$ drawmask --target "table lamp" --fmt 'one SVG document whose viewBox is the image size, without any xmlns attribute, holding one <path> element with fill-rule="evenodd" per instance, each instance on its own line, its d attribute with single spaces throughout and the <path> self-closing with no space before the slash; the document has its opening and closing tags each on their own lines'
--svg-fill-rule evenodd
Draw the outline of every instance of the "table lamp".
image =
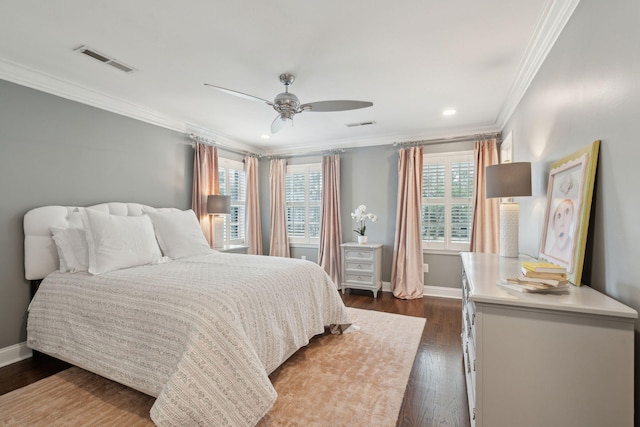
<svg viewBox="0 0 640 427">
<path fill-rule="evenodd" d="M 486 167 L 485 171 L 486 177 L 486 198 L 508 198 L 532 195 L 531 186 L 531 163 L 527 162 L 516 162 L 514 163 L 505 163 Z M 519 252 L 519 243 L 518 239 L 519 225 L 519 204 L 510 200 L 500 202 L 500 255 L 504 257 L 517 257 Z"/>
<path fill-rule="evenodd" d="M 230 213 L 230 196 L 220 195 L 209 195 L 207 198 L 207 213 L 214 216 L 214 238 L 213 247 L 218 248 L 224 247 L 224 219 L 223 215 Z"/>
</svg>

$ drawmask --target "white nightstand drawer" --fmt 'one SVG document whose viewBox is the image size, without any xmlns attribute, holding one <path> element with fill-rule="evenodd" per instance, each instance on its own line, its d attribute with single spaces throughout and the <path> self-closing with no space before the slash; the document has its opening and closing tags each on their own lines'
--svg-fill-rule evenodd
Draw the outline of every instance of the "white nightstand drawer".
<svg viewBox="0 0 640 427">
<path fill-rule="evenodd" d="M 382 251 L 383 245 L 379 243 L 373 243 L 361 244 L 353 242 L 341 244 L 341 260 L 342 276 L 340 286 L 343 294 L 347 288 L 372 291 L 375 299 L 382 286 L 381 272 L 382 260 Z"/>
<path fill-rule="evenodd" d="M 374 265 L 372 262 L 362 261 L 345 261 L 345 267 L 347 271 L 356 270 L 360 271 L 373 272 L 374 270 Z"/>
<path fill-rule="evenodd" d="M 373 261 L 374 257 L 374 253 L 372 250 L 347 248 L 345 251 L 345 260 L 366 260 Z"/>
<path fill-rule="evenodd" d="M 364 284 L 369 284 L 374 285 L 374 278 L 373 274 L 362 272 L 363 273 L 346 272 L 346 282 L 350 282 Z"/>
</svg>

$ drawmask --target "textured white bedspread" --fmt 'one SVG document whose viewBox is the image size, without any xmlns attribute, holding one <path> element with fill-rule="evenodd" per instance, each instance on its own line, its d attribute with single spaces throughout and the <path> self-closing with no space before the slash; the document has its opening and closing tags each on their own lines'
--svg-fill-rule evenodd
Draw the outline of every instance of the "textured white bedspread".
<svg viewBox="0 0 640 427">
<path fill-rule="evenodd" d="M 322 333 L 326 325 L 348 325 L 350 320 L 334 284 L 319 266 L 311 262 L 293 259 L 221 253 L 121 270 L 97 276 L 81 273 L 51 273 L 42 283 L 29 308 L 27 345 L 157 397 L 150 416 L 157 425 L 178 426 L 202 425 L 213 426 L 237 426 L 254 425 L 272 406 L 277 396 L 267 376 L 313 336 Z"/>
</svg>

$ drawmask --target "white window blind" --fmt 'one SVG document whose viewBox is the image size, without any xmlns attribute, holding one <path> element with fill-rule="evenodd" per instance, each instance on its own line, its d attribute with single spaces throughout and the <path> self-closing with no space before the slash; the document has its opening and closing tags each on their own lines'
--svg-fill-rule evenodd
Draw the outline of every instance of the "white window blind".
<svg viewBox="0 0 640 427">
<path fill-rule="evenodd" d="M 308 164 L 304 165 L 288 165 L 285 180 L 285 196 L 287 220 L 287 230 L 290 243 L 302 243 L 315 244 L 319 242 L 320 232 L 320 212 L 322 192 L 322 179 L 321 164 Z"/>
<path fill-rule="evenodd" d="M 220 188 L 220 194 L 226 195 L 230 196 L 230 215 L 225 215 L 224 232 L 225 237 L 224 244 L 243 244 L 245 239 L 245 213 L 246 191 L 246 175 L 244 169 L 244 163 L 227 159 L 219 158 L 218 169 Z"/>
<path fill-rule="evenodd" d="M 473 151 L 449 153 L 425 154 L 423 168 L 422 221 L 422 233 L 423 247 L 430 249 L 453 250 L 468 250 L 471 236 L 473 187 L 475 177 Z"/>
</svg>

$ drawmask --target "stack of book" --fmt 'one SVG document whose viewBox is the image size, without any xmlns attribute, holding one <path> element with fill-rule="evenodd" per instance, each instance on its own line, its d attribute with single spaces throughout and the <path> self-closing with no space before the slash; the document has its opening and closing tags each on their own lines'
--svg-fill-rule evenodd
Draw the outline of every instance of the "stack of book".
<svg viewBox="0 0 640 427">
<path fill-rule="evenodd" d="M 566 289 L 569 285 L 566 268 L 546 262 L 536 261 L 530 262 L 522 262 L 520 274 L 515 278 L 510 278 L 506 279 L 506 284 L 512 285 L 509 288 L 526 292 L 533 292 L 556 291 Z"/>
</svg>

